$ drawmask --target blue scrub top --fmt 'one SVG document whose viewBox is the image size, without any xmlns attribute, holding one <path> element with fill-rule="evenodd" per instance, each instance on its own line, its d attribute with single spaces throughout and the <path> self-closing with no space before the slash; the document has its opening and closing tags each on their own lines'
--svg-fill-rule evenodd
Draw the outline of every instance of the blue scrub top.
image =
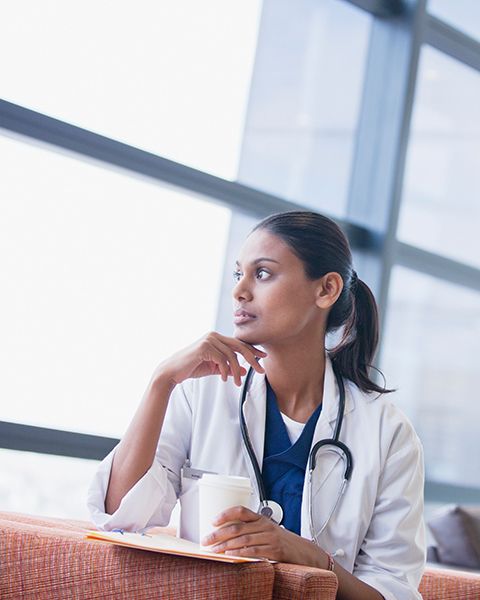
<svg viewBox="0 0 480 600">
<path fill-rule="evenodd" d="M 281 525 L 300 536 L 301 506 L 305 472 L 315 428 L 321 409 L 321 403 L 315 410 L 310 417 L 297 441 L 292 445 L 283 419 L 278 407 L 275 394 L 267 379 L 267 396 L 264 456 L 262 468 L 262 475 L 268 500 L 275 500 L 283 508 L 283 518 Z"/>
</svg>

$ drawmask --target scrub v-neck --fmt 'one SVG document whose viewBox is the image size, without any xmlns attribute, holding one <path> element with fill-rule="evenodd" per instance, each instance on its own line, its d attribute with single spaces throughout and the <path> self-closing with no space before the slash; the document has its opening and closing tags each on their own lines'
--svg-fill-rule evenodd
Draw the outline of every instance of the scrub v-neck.
<svg viewBox="0 0 480 600">
<path fill-rule="evenodd" d="M 291 443 L 285 423 L 279 410 L 275 394 L 267 379 L 265 438 L 262 474 L 268 500 L 274 500 L 283 508 L 283 519 L 281 524 L 286 528 L 300 535 L 301 507 L 305 472 L 316 424 L 321 411 L 321 404 L 317 407 L 308 420 L 300 436 L 294 444 Z"/>
</svg>

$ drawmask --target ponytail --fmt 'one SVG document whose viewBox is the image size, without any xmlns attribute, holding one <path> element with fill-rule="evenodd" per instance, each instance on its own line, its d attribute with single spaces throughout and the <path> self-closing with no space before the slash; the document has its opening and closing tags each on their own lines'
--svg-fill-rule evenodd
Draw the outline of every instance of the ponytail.
<svg viewBox="0 0 480 600">
<path fill-rule="evenodd" d="M 369 372 L 371 368 L 381 372 L 372 365 L 378 344 L 379 336 L 379 319 L 376 301 L 368 285 L 358 278 L 354 270 L 352 274 L 350 288 L 348 292 L 351 298 L 351 308 L 350 313 L 344 324 L 342 339 L 329 353 L 331 358 L 341 375 L 355 383 L 363 392 L 391 393 L 393 390 L 378 386 L 370 377 Z"/>
<path fill-rule="evenodd" d="M 326 334 L 343 328 L 342 338 L 339 344 L 328 352 L 341 376 L 350 380 L 364 392 L 388 393 L 392 391 L 376 384 L 370 377 L 371 368 L 382 373 L 372 365 L 379 339 L 379 322 L 377 304 L 368 285 L 359 279 L 352 266 L 352 257 L 347 238 L 334 221 L 317 213 L 305 211 L 293 211 L 275 214 L 264 219 L 252 231 L 263 229 L 281 238 L 300 259 L 303 263 L 307 277 L 313 280 L 321 277 L 329 272 L 338 272 L 342 278 L 344 284 L 341 294 L 330 310 L 327 321 Z"/>
</svg>

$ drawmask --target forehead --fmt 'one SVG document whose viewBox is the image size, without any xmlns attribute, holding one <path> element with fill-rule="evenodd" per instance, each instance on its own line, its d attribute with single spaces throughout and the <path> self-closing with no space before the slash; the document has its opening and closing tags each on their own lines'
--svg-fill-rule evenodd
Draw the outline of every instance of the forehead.
<svg viewBox="0 0 480 600">
<path fill-rule="evenodd" d="M 238 264 L 247 264 L 251 263 L 259 258 L 270 258 L 275 260 L 282 264 L 289 263 L 300 262 L 288 245 L 281 238 L 264 230 L 257 230 L 250 234 L 245 241 L 239 253 L 238 260 Z"/>
</svg>

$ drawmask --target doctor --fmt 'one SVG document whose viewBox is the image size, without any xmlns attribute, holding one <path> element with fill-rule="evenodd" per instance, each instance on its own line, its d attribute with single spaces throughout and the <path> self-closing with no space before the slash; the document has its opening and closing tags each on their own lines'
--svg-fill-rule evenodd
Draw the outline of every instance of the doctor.
<svg viewBox="0 0 480 600">
<path fill-rule="evenodd" d="M 425 563 L 425 537 L 423 519 L 423 450 L 410 421 L 389 401 L 388 392 L 370 379 L 369 371 L 378 341 L 378 320 L 375 299 L 366 284 L 356 277 L 347 240 L 334 221 L 315 213 L 297 211 L 270 216 L 257 225 L 243 245 L 234 273 L 235 286 L 233 291 L 234 337 L 212 332 L 160 364 L 155 370 L 140 405 L 123 439 L 101 464 L 89 490 L 89 506 L 95 525 L 104 529 L 123 528 L 134 531 L 153 525 L 166 525 L 178 497 L 181 504 L 180 536 L 198 541 L 198 478 L 204 472 L 249 476 L 256 490 L 250 509 L 237 506 L 217 516 L 217 531 L 206 540 L 217 551 L 272 559 L 334 570 L 339 582 L 337 598 L 348 600 L 422 600 L 417 590 Z M 240 430 L 239 401 L 248 369 L 253 369 L 242 407 L 246 431 L 261 474 L 256 473 Z M 283 515 L 273 514 L 281 524 L 259 513 L 261 484 L 272 506 L 280 505 Z M 342 334 L 338 345 L 327 352 L 325 348 L 325 334 L 337 330 Z M 336 436 L 345 449 L 317 443 Z M 191 292 L 192 311 L 201 288 Z M 347 453 L 351 453 L 351 474 L 347 476 Z M 311 449 L 319 446 L 312 463 Z M 192 268 L 205 269 L 206 265 L 192 264 Z M 344 409 L 340 403 L 343 387 Z"/>
</svg>

